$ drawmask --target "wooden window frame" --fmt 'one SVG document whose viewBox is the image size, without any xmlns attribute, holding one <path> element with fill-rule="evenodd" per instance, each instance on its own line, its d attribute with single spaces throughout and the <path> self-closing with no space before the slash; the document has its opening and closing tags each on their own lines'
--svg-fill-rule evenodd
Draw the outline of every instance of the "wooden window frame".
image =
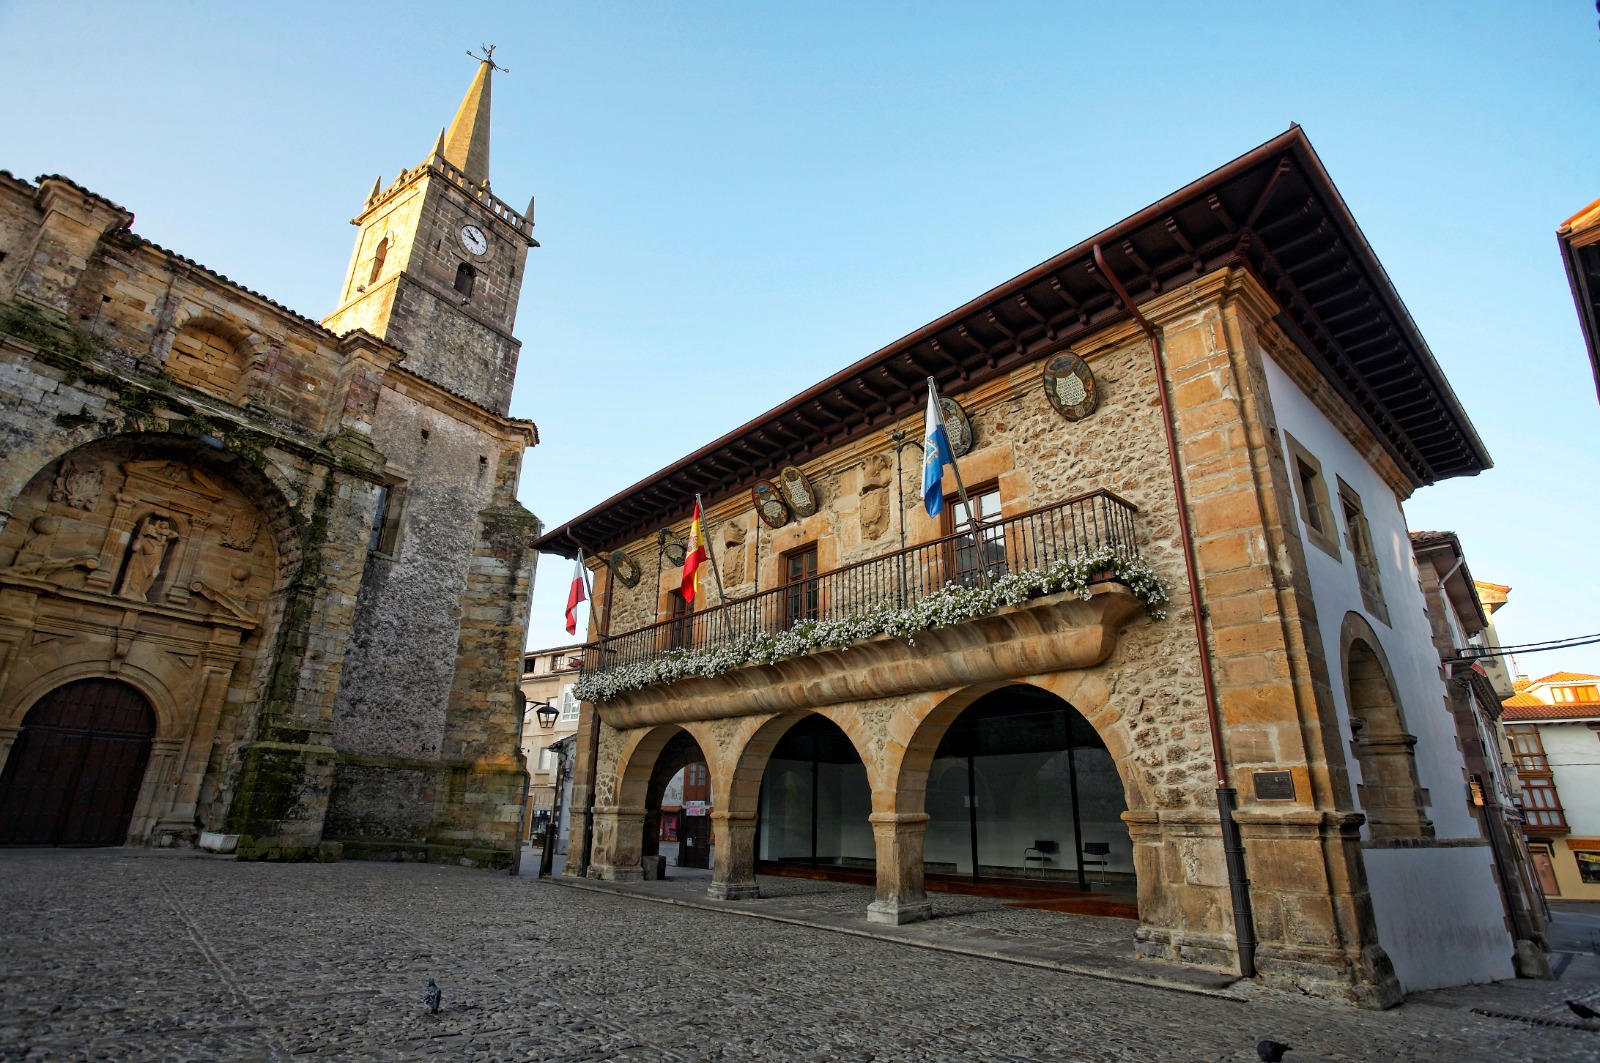
<svg viewBox="0 0 1600 1063">
<path fill-rule="evenodd" d="M 991 580 L 1007 574 L 1011 568 L 1011 559 L 1006 549 L 1005 533 L 1002 527 L 994 537 L 987 536 L 989 529 L 1003 522 L 1005 501 L 997 478 L 979 483 L 965 492 L 975 507 L 982 498 L 992 495 L 996 496 L 998 509 L 991 519 L 977 513 L 978 541 L 971 547 L 976 563 L 968 569 L 960 569 L 960 555 L 963 548 L 955 537 L 964 533 L 970 534 L 970 526 L 964 521 L 958 526 L 956 520 L 956 511 L 961 501 L 959 492 L 946 495 L 940 535 L 949 541 L 945 551 L 945 565 L 950 579 L 963 586 L 977 586 L 981 584 L 980 571 L 987 569 Z M 998 545 L 999 557 L 988 560 L 984 560 L 985 546 Z"/>
<path fill-rule="evenodd" d="M 781 556 L 782 574 L 784 579 L 783 612 L 785 630 L 804 619 L 819 619 L 821 609 L 820 590 L 820 554 L 818 541 L 813 541 L 784 552 Z M 803 571 L 797 580 L 791 570 L 792 562 L 809 556 L 812 560 L 811 572 L 807 574 Z"/>
</svg>

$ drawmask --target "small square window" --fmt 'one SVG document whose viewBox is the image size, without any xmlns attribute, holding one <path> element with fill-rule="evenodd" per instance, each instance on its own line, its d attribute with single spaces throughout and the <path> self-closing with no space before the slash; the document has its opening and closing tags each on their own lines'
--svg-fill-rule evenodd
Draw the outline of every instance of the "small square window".
<svg viewBox="0 0 1600 1063">
<path fill-rule="evenodd" d="M 574 696 L 573 687 L 569 685 L 562 690 L 559 701 L 560 714 L 559 723 L 576 723 L 579 719 L 581 702 Z"/>
<path fill-rule="evenodd" d="M 1335 536 L 1335 528 L 1328 488 L 1320 462 L 1293 437 L 1286 432 L 1284 436 L 1286 445 L 1286 458 L 1292 474 L 1299 516 L 1307 539 L 1313 544 L 1336 559 L 1342 558 Z"/>
<path fill-rule="evenodd" d="M 369 551 L 392 558 L 398 551 L 405 496 L 403 484 L 382 484 L 377 487 L 378 495 L 369 537 Z"/>
</svg>

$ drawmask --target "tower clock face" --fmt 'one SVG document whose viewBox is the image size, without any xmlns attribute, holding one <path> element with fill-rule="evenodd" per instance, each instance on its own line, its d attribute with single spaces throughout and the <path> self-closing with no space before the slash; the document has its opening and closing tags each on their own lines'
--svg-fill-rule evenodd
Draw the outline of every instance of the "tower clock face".
<svg viewBox="0 0 1600 1063">
<path fill-rule="evenodd" d="M 481 229 L 475 225 L 469 224 L 462 227 L 459 232 L 459 240 L 464 249 L 473 256 L 481 256 L 486 253 L 488 246 L 487 238 Z"/>
</svg>

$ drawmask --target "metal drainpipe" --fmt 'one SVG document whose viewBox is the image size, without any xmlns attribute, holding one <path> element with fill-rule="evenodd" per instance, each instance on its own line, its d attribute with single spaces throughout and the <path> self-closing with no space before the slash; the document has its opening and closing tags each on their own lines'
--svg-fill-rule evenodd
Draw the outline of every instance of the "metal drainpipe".
<svg viewBox="0 0 1600 1063">
<path fill-rule="evenodd" d="M 1108 265 L 1098 243 L 1092 246 L 1094 261 L 1128 311 L 1150 339 L 1171 474 L 1175 492 L 1179 537 L 1182 544 L 1200 664 L 1217 785 L 1217 804 L 1242 977 L 1255 977 L 1255 954 L 1257 944 L 1242 840 L 1234 816 L 1238 793 L 1229 785 L 1223 753 L 1220 716 L 1200 596 L 1193 546 L 1187 514 L 1188 505 L 1176 440 L 1174 418 L 1168 393 L 1163 350 L 1157 330 L 1139 311 L 1136 305 Z"/>
</svg>

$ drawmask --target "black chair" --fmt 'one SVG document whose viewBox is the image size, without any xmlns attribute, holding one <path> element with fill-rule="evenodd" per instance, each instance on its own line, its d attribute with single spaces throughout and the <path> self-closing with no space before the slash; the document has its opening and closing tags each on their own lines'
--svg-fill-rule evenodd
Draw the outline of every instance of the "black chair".
<svg viewBox="0 0 1600 1063">
<path fill-rule="evenodd" d="M 1109 865 L 1110 844 L 1102 842 L 1087 842 L 1082 845 L 1080 852 L 1081 867 L 1088 868 L 1096 867 L 1101 869 L 1098 881 L 1103 885 L 1106 881 L 1106 874 L 1104 869 Z"/>
<path fill-rule="evenodd" d="M 1059 844 L 1053 840 L 1035 840 L 1034 844 L 1024 850 L 1024 878 L 1026 878 L 1028 870 L 1035 862 L 1040 868 L 1042 879 L 1044 876 L 1045 865 L 1049 864 L 1053 856 L 1059 852 Z"/>
</svg>

